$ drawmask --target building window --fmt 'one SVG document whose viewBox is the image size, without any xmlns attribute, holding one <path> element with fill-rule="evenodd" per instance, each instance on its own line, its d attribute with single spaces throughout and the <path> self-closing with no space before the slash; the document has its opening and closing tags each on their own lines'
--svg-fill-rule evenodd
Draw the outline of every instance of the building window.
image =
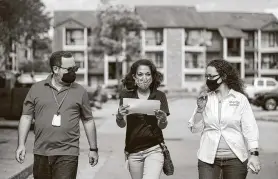
<svg viewBox="0 0 278 179">
<path fill-rule="evenodd" d="M 206 64 L 205 63 L 205 59 L 204 59 L 202 54 L 201 53 L 187 52 L 185 54 L 185 68 L 193 69 L 204 68 L 205 68 Z"/>
<path fill-rule="evenodd" d="M 164 63 L 163 52 L 146 52 L 145 54 L 147 58 L 148 59 L 152 60 L 154 64 L 155 64 L 157 68 L 162 68 L 164 67 Z"/>
<path fill-rule="evenodd" d="M 76 65 L 80 67 L 78 68 L 85 68 L 84 63 L 85 59 L 84 52 L 71 52 L 75 60 Z"/>
<path fill-rule="evenodd" d="M 206 64 L 207 64 L 213 60 L 217 59 L 221 59 L 221 57 L 220 52 L 207 52 L 206 55 Z"/>
<path fill-rule="evenodd" d="M 268 79 L 266 82 L 266 85 L 272 87 L 276 86 L 276 83 L 273 81 L 269 81 Z"/>
<path fill-rule="evenodd" d="M 259 86 L 264 86 L 264 81 L 260 80 L 259 80 L 257 84 Z"/>
<path fill-rule="evenodd" d="M 227 40 L 228 42 L 228 56 L 233 56 L 231 57 L 236 56 L 236 57 L 240 56 L 240 39 L 229 39 Z"/>
<path fill-rule="evenodd" d="M 245 69 L 254 70 L 255 69 L 254 66 L 254 53 L 245 53 Z"/>
<path fill-rule="evenodd" d="M 277 47 L 278 45 L 278 32 L 270 32 L 269 35 L 269 47 Z"/>
<path fill-rule="evenodd" d="M 264 54 L 262 55 L 261 66 L 262 69 L 278 69 L 278 53 L 274 54 Z"/>
<path fill-rule="evenodd" d="M 147 46 L 155 46 L 162 45 L 163 43 L 163 29 L 148 29 L 150 30 L 146 30 L 145 33 L 145 42 Z"/>
<path fill-rule="evenodd" d="M 84 45 L 85 41 L 84 33 L 84 29 L 66 29 L 66 45 Z"/>
<path fill-rule="evenodd" d="M 262 40 L 261 41 L 261 46 L 264 47 L 278 47 L 278 32 L 263 32 L 261 36 Z"/>
<path fill-rule="evenodd" d="M 247 39 L 245 41 L 245 47 L 249 47 L 253 48 L 254 46 L 254 32 L 247 32 Z"/>
<path fill-rule="evenodd" d="M 188 46 L 199 46 L 203 44 L 204 43 L 204 39 L 202 35 L 203 35 L 201 30 L 185 30 L 185 45 Z"/>
<path fill-rule="evenodd" d="M 108 62 L 108 79 L 112 80 L 117 79 L 117 76 L 116 72 L 117 68 L 116 66 L 116 62 Z M 118 75 L 119 74 L 121 78 L 122 76 L 122 62 L 118 62 L 119 71 Z"/>
<path fill-rule="evenodd" d="M 212 36 L 211 37 L 211 45 L 209 46 L 211 46 L 218 49 L 219 48 L 220 49 L 222 45 L 222 38 L 218 31 L 211 31 Z"/>
</svg>

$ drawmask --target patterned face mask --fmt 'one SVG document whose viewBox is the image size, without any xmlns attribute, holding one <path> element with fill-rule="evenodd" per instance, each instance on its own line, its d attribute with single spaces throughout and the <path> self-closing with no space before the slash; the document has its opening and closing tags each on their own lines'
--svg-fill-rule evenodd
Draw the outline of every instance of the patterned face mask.
<svg viewBox="0 0 278 179">
<path fill-rule="evenodd" d="M 135 82 L 138 87 L 143 90 L 144 90 L 148 89 L 152 82 L 152 78 L 146 79 L 141 79 L 135 78 Z"/>
</svg>

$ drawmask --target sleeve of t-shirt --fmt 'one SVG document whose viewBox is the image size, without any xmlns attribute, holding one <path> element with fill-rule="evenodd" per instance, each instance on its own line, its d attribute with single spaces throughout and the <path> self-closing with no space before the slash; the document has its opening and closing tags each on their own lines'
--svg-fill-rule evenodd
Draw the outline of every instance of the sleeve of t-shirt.
<svg viewBox="0 0 278 179">
<path fill-rule="evenodd" d="M 34 87 L 32 86 L 28 92 L 23 103 L 22 114 L 23 115 L 32 115 L 33 117 L 35 107 L 35 103 L 34 99 L 35 101 Z"/>
<path fill-rule="evenodd" d="M 81 112 L 81 119 L 84 120 L 91 120 L 93 119 L 92 110 L 91 108 L 89 99 L 87 91 L 84 91 L 82 99 Z"/>
<path fill-rule="evenodd" d="M 162 93 L 160 101 L 161 102 L 160 109 L 166 113 L 168 117 L 170 114 L 168 104 L 168 103 L 165 93 Z"/>
</svg>

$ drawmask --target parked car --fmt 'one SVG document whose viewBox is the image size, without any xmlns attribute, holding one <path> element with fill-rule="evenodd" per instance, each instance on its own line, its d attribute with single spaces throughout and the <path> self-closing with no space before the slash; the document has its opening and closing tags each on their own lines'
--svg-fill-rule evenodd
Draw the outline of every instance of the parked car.
<svg viewBox="0 0 278 179">
<path fill-rule="evenodd" d="M 32 81 L 28 80 L 26 81 L 22 80 L 21 75 L 22 74 L 17 74 L 10 72 L 2 72 L 4 71 L 0 72 L 0 97 L 1 95 L 0 102 L 0 112 L 1 110 L 0 116 L 6 119 L 13 120 L 19 120 L 22 112 L 23 103 L 28 92 L 30 88 L 33 84 Z"/>
<path fill-rule="evenodd" d="M 106 91 L 108 95 L 108 99 L 119 99 L 120 94 L 120 90 L 123 88 L 118 89 L 118 85 L 108 85 L 105 87 L 105 91 Z"/>
<path fill-rule="evenodd" d="M 268 92 L 260 92 L 255 94 L 255 99 L 253 100 L 253 104 L 256 106 L 261 107 L 265 110 L 276 110 L 278 103 L 278 88 L 276 88 Z"/>
<path fill-rule="evenodd" d="M 86 91 L 87 90 L 90 102 L 91 107 L 95 109 L 102 109 L 102 104 L 107 102 L 108 100 L 108 95 L 104 88 L 100 85 L 98 85 L 97 88 L 89 87 L 90 86 L 85 86 Z"/>
<path fill-rule="evenodd" d="M 268 92 L 278 87 L 278 83 L 274 78 L 264 77 L 257 77 L 255 78 L 246 78 L 245 81 L 246 88 L 245 89 L 247 96 L 251 103 L 252 103 L 253 99 L 254 100 L 256 92 L 257 93 L 264 92 Z"/>
</svg>

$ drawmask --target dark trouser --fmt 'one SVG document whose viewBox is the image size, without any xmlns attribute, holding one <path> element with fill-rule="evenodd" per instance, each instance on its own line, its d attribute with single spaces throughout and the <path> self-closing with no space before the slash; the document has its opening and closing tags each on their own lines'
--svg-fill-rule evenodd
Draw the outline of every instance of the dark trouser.
<svg viewBox="0 0 278 179">
<path fill-rule="evenodd" d="M 247 168 L 247 159 L 246 161 L 242 163 L 239 159 L 235 158 L 236 159 L 215 159 L 214 164 L 210 164 L 203 162 L 200 160 L 198 160 L 199 179 L 222 179 L 221 176 L 222 174 L 223 179 L 246 179 L 247 173 L 248 173 Z"/>
<path fill-rule="evenodd" d="M 76 179 L 78 163 L 78 156 L 43 156 L 34 154 L 34 160 L 33 173 L 34 179 Z"/>
</svg>

